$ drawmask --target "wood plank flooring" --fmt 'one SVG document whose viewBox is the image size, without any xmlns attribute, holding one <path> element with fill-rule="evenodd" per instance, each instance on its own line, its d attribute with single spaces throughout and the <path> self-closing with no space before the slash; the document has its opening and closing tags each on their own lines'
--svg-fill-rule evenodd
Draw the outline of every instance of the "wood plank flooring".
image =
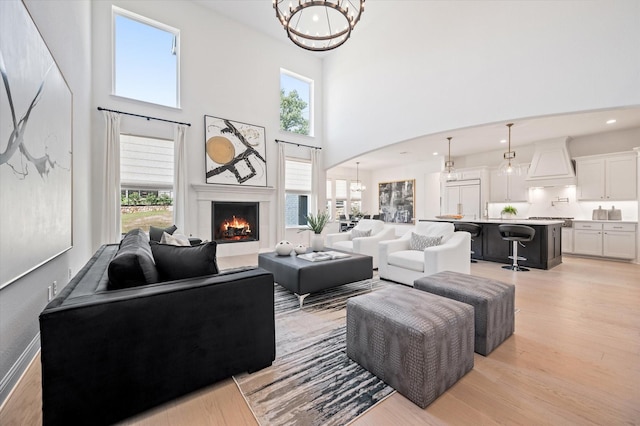
<svg viewBox="0 0 640 426">
<path fill-rule="evenodd" d="M 516 284 L 516 333 L 486 357 L 476 354 L 474 369 L 428 407 L 424 411 L 396 393 L 357 419 L 352 425 L 362 425 L 525 424 L 589 425 L 640 424 L 640 265 L 564 256 L 564 263 L 548 271 L 534 270 L 517 273 L 501 269 L 499 264 L 487 262 L 472 263 L 471 273 Z M 232 379 L 228 379 L 179 400 L 175 401 L 122 423 L 128 425 L 257 425 L 256 421 Z M 0 425 L 41 425 L 40 400 L 40 360 L 37 356 L 0 412 Z M 257 264 L 257 255 L 218 259 L 222 268 Z"/>
</svg>

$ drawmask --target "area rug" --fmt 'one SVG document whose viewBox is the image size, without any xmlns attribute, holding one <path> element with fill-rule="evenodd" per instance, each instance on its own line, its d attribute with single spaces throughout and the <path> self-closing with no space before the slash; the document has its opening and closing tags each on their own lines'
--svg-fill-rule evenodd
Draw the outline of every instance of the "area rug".
<svg viewBox="0 0 640 426">
<path fill-rule="evenodd" d="M 380 289 L 393 284 L 375 279 L 341 286 L 308 296 L 300 310 L 297 297 L 279 285 L 275 285 L 276 358 L 272 366 L 252 374 L 242 374 L 234 378 L 260 425 L 345 425 L 393 393 L 393 389 L 346 356 L 346 302 L 348 298 Z"/>
</svg>

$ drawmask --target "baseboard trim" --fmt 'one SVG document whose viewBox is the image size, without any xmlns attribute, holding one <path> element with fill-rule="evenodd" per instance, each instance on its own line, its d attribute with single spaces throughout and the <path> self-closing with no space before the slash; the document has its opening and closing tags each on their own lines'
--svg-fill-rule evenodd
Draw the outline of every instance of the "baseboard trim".
<svg viewBox="0 0 640 426">
<path fill-rule="evenodd" d="M 5 376 L 0 381 L 0 411 L 3 411 L 5 405 L 15 388 L 26 372 L 28 368 L 40 349 L 40 334 L 39 331 Z"/>
</svg>

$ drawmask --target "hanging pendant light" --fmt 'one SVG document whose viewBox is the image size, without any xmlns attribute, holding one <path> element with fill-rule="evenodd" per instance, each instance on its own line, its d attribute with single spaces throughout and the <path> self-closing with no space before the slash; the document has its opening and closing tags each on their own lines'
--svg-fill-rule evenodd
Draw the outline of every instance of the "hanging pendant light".
<svg viewBox="0 0 640 426">
<path fill-rule="evenodd" d="M 356 180 L 352 186 L 352 190 L 356 192 L 362 192 L 366 190 L 366 188 L 361 182 L 359 179 L 359 162 L 356 162 Z"/>
<path fill-rule="evenodd" d="M 513 123 L 509 123 L 505 125 L 508 127 L 508 151 L 503 154 L 503 160 L 498 169 L 498 176 L 521 175 L 521 167 L 515 161 L 516 154 L 515 151 L 511 151 L 510 143 L 511 141 L 511 128 L 513 125 Z"/>
<path fill-rule="evenodd" d="M 442 177 L 444 181 L 453 181 L 458 180 L 459 176 L 454 167 L 454 163 L 451 159 L 451 143 L 452 137 L 448 137 L 448 158 L 445 162 L 445 168 L 442 173 Z"/>
</svg>

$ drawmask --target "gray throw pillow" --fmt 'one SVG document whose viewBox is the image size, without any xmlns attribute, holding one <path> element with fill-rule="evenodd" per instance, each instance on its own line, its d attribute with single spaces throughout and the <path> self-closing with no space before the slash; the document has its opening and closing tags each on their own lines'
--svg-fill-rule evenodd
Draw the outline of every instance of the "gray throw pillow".
<svg viewBox="0 0 640 426">
<path fill-rule="evenodd" d="M 140 228 L 129 231 L 120 242 L 119 250 L 109 264 L 108 269 L 109 282 L 107 286 L 108 290 L 122 289 L 142 285 L 157 283 L 159 280 L 159 276 L 149 244 L 149 238 Z"/>
<path fill-rule="evenodd" d="M 149 238 L 151 241 L 160 242 L 163 234 L 165 232 L 169 234 L 170 235 L 172 235 L 177 229 L 176 225 L 175 224 L 167 228 L 161 228 L 153 226 L 150 226 L 149 233 Z"/>
<path fill-rule="evenodd" d="M 352 239 L 354 238 L 367 237 L 371 236 L 371 229 L 365 231 L 363 230 L 352 229 L 351 234 Z"/>
<path fill-rule="evenodd" d="M 415 250 L 424 251 L 426 248 L 439 245 L 441 243 L 443 236 L 437 236 L 439 237 L 431 236 L 427 236 L 419 234 L 412 232 L 410 240 L 409 245 L 410 250 Z"/>
</svg>

